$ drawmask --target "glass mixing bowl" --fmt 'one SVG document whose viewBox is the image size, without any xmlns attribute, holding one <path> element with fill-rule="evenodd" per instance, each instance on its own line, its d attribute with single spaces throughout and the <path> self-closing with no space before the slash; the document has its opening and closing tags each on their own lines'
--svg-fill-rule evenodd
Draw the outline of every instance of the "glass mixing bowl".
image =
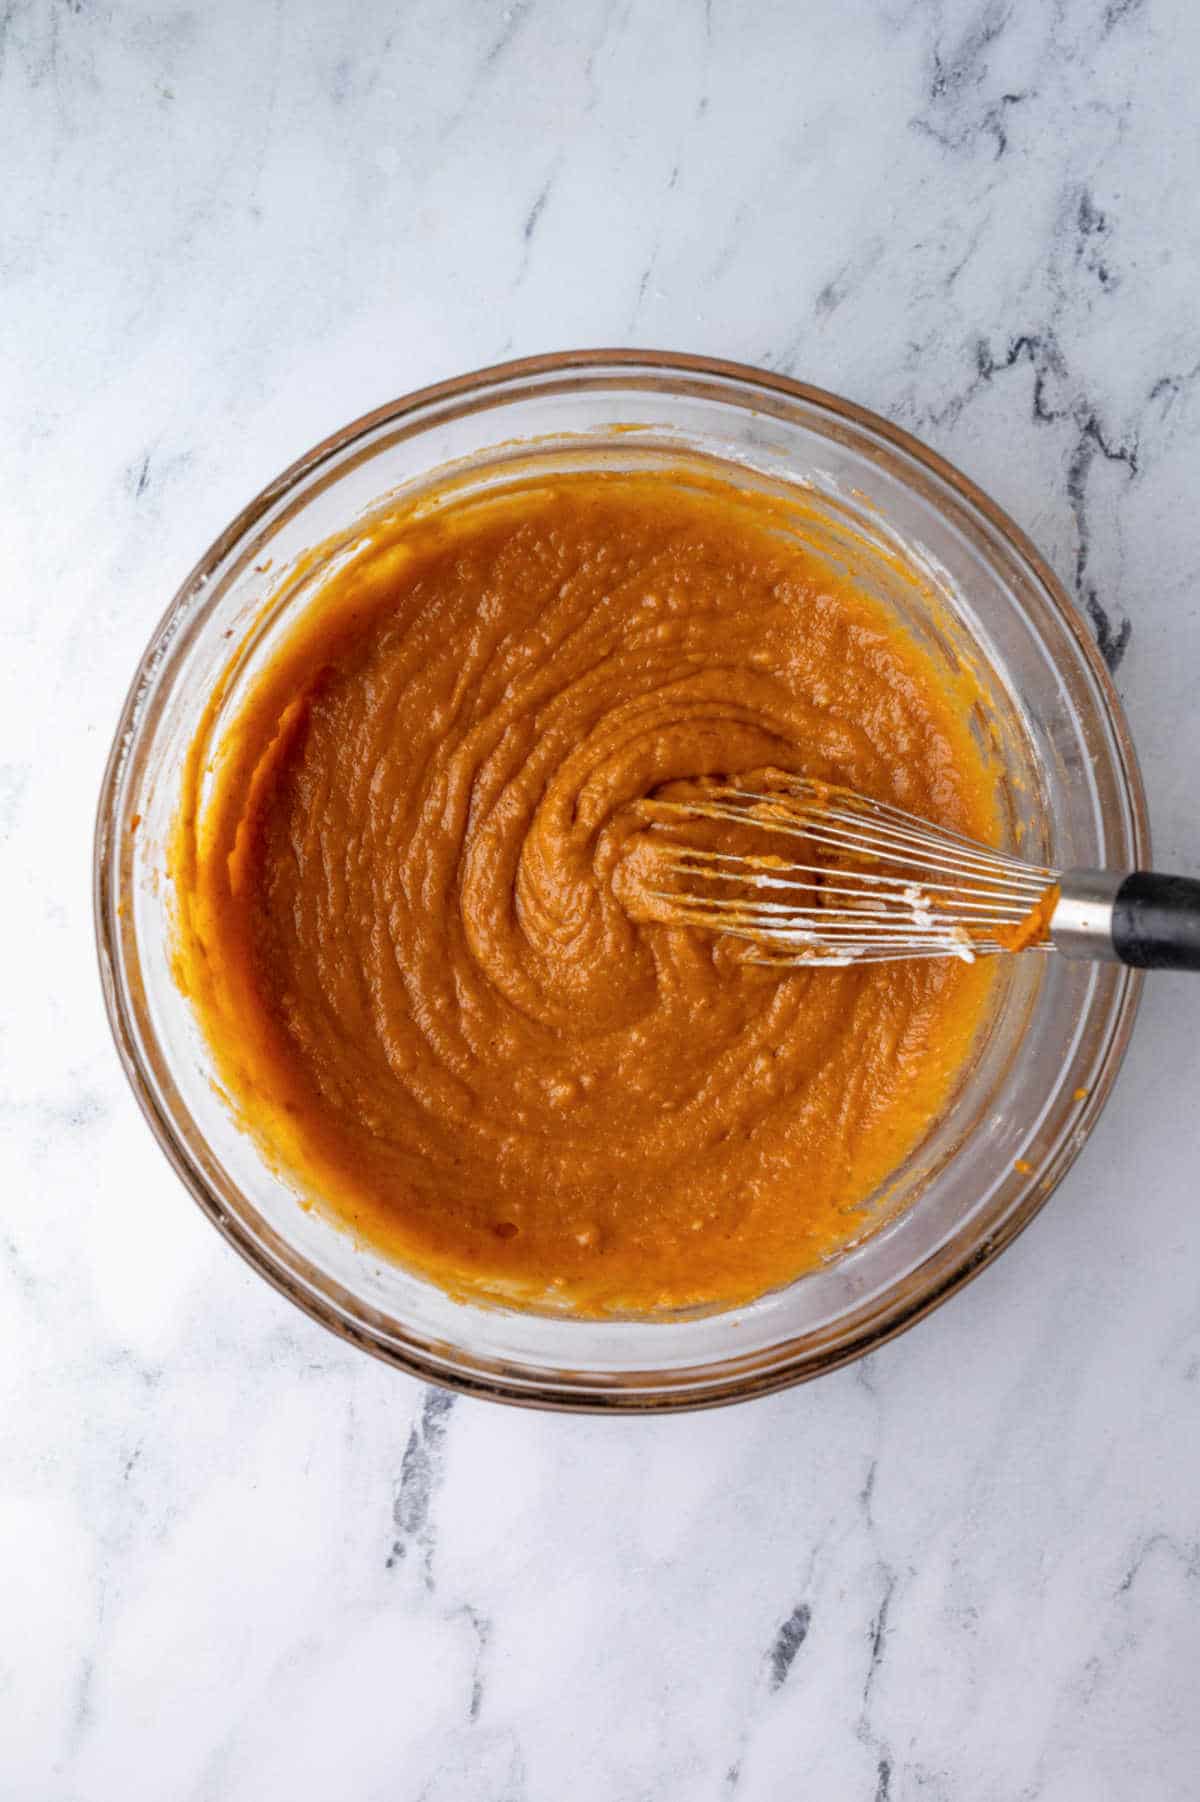
<svg viewBox="0 0 1200 1802">
<path fill-rule="evenodd" d="M 355 1243 L 269 1168 L 219 1099 L 208 1049 L 171 974 L 171 914 L 165 855 L 186 751 L 232 645 L 265 645 L 334 558 L 349 553 L 371 511 L 453 474 L 461 488 L 502 482 L 513 466 L 665 468 L 699 456 L 741 483 L 787 489 L 819 524 L 829 558 L 881 593 L 939 658 L 970 661 L 990 702 L 973 724 L 1004 761 L 1004 839 L 1038 861 L 1127 870 L 1148 862 L 1148 833 L 1139 772 L 1118 702 L 1101 660 L 1056 579 L 1014 524 L 960 474 L 908 435 L 849 402 L 757 369 L 661 353 L 587 352 L 524 360 L 437 385 L 380 409 L 316 447 L 261 494 L 211 547 L 177 593 L 139 665 L 119 723 L 100 798 L 95 854 L 96 920 L 104 991 L 118 1050 L 139 1102 L 171 1164 L 216 1226 L 258 1272 L 328 1328 L 414 1374 L 477 1394 L 540 1406 L 600 1410 L 666 1410 L 735 1401 L 814 1376 L 872 1349 L 929 1311 L 994 1257 L 1039 1210 L 1094 1126 L 1128 1042 L 1141 984 L 1135 972 L 1030 955 L 1003 960 L 988 1025 L 949 1108 L 888 1184 L 875 1230 L 831 1263 L 746 1307 L 663 1319 L 584 1319 L 464 1303 Z M 295 577 L 296 559 L 322 545 L 317 570 Z"/>
</svg>

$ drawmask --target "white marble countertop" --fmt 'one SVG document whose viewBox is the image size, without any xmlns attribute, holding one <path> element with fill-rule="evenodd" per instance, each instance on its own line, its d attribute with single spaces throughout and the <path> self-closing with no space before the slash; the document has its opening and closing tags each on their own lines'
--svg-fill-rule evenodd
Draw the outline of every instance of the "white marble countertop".
<svg viewBox="0 0 1200 1802">
<path fill-rule="evenodd" d="M 841 391 L 916 430 L 993 492 L 1039 543 L 1090 617 L 1125 698 L 1149 788 L 1160 864 L 1198 866 L 1200 338 L 1197 311 L 1200 20 L 1187 0 L 678 0 L 320 5 L 19 0 L 0 11 L 0 368 L 3 523 L 0 798 L 6 932 L 0 1116 L 0 1797 L 68 1802 L 695 1802 L 810 1797 L 826 1802 L 1079 1802 L 1200 1796 L 1200 988 L 1184 977 L 1152 980 L 1130 1060 L 1094 1140 L 1047 1210 L 997 1265 L 925 1324 L 856 1368 L 765 1402 L 696 1417 L 632 1422 L 536 1416 L 428 1392 L 328 1336 L 247 1272 L 184 1196 L 138 1116 L 112 1053 L 95 975 L 88 890 L 92 807 L 120 696 L 149 631 L 186 567 L 250 494 L 309 444 L 385 397 L 509 354 L 624 342 L 756 360 Z"/>
</svg>

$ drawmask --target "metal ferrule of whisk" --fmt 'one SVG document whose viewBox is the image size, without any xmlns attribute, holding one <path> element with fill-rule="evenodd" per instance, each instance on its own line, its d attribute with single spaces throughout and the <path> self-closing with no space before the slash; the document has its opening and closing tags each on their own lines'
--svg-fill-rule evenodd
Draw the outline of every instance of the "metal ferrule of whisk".
<svg viewBox="0 0 1200 1802">
<path fill-rule="evenodd" d="M 651 797 L 644 806 L 652 825 L 676 828 L 703 821 L 755 829 L 754 850 L 724 849 L 718 833 L 693 846 L 675 830 L 656 861 L 665 883 L 650 892 L 660 919 L 669 924 L 695 926 L 747 941 L 746 960 L 772 964 L 833 966 L 950 957 L 966 961 L 1003 952 L 1053 949 L 1069 957 L 1136 965 L 1200 969 L 1200 881 L 1154 873 L 1063 870 L 1019 858 L 880 802 L 829 784 L 772 771 L 769 785 L 710 782 L 693 794 Z"/>
</svg>

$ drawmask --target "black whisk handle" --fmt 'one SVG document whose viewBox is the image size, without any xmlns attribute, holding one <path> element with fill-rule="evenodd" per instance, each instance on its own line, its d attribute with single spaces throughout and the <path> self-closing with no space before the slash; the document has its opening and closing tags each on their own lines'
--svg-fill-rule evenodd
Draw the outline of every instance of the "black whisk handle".
<svg viewBox="0 0 1200 1802">
<path fill-rule="evenodd" d="M 1113 899 L 1111 931 L 1114 951 L 1121 962 L 1134 967 L 1200 971 L 1200 880 L 1139 870 L 1125 878 Z"/>
</svg>

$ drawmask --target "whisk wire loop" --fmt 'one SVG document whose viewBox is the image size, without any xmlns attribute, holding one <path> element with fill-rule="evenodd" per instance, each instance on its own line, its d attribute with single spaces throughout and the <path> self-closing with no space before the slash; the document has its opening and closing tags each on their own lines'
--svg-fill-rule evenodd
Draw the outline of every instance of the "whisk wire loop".
<svg viewBox="0 0 1200 1802">
<path fill-rule="evenodd" d="M 651 890 L 659 918 L 678 925 L 698 926 L 748 942 L 754 948 L 745 961 L 773 964 L 816 963 L 843 965 L 949 956 L 969 961 L 1010 948 L 1012 932 L 1031 919 L 1058 877 L 1053 868 L 1024 862 L 950 829 L 943 829 L 891 805 L 801 777 L 780 775 L 778 789 L 714 784 L 687 798 L 653 797 L 645 806 L 652 825 L 710 821 L 727 822 L 805 844 L 809 856 L 789 859 L 772 852 L 740 852 L 669 842 L 657 867 L 682 885 Z M 715 885 L 736 886 L 738 893 L 704 892 Z"/>
</svg>

